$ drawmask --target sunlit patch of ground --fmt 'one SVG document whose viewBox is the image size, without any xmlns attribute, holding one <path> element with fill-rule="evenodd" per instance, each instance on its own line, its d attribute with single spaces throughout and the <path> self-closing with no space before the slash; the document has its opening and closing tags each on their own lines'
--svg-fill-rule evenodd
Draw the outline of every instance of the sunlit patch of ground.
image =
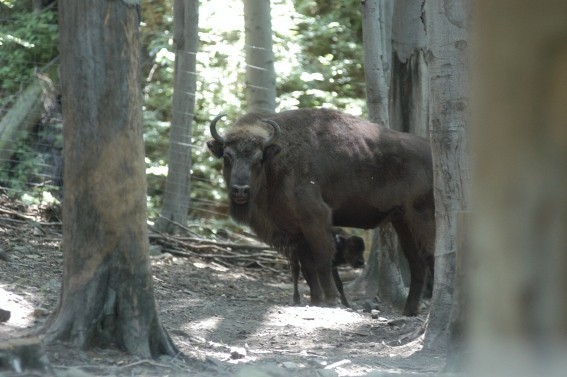
<svg viewBox="0 0 567 377">
<path fill-rule="evenodd" d="M 266 326 L 284 326 L 299 327 L 303 330 L 313 331 L 318 330 L 338 330 L 355 327 L 360 323 L 365 321 L 363 316 L 351 310 L 340 308 L 312 307 L 306 306 L 276 306 L 266 313 L 264 324 Z"/>
<path fill-rule="evenodd" d="M 33 326 L 36 319 L 34 315 L 34 307 L 30 302 L 26 296 L 17 294 L 7 290 L 5 284 L 0 287 L 0 308 L 10 312 L 10 319 L 6 322 L 0 323 L 0 339 L 8 337 L 8 333 Z"/>
</svg>

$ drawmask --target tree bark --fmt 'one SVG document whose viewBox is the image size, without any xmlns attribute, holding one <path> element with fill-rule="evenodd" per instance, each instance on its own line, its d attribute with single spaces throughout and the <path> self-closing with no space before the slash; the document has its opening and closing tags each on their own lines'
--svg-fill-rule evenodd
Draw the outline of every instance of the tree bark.
<svg viewBox="0 0 567 377">
<path fill-rule="evenodd" d="M 366 99 L 369 117 L 372 122 L 378 123 L 390 127 L 390 122 L 388 108 L 389 100 L 388 93 L 390 77 L 387 75 L 385 67 L 385 60 L 390 60 L 385 56 L 384 46 L 391 44 L 387 37 L 391 34 L 386 32 L 386 28 L 391 25 L 391 12 L 388 12 L 389 8 L 389 2 L 382 0 L 368 0 L 361 3 L 362 22 L 363 30 L 364 64 L 366 83 Z"/>
<path fill-rule="evenodd" d="M 176 354 L 177 350 L 159 320 L 154 296 L 149 258 L 146 218 L 146 186 L 142 124 L 139 54 L 140 44 L 138 28 L 139 21 L 138 4 L 133 1 L 87 1 L 61 0 L 59 4 L 62 97 L 64 120 L 64 160 L 63 242 L 64 266 L 61 296 L 57 307 L 44 328 L 47 341 L 62 340 L 81 348 L 116 345 L 130 353 L 145 357 Z"/>
<path fill-rule="evenodd" d="M 454 294 L 457 216 L 457 212 L 468 211 L 470 196 L 470 177 L 468 151 L 467 147 L 469 122 L 467 110 L 469 99 L 467 78 L 469 74 L 468 69 L 469 20 L 470 14 L 468 1 L 447 0 L 427 2 L 425 11 L 429 41 L 430 103 L 429 109 L 430 129 L 434 171 L 434 190 L 436 214 L 436 233 L 434 286 L 430 312 L 425 336 L 424 349 L 431 348 L 445 347 L 449 336 L 448 325 L 454 301 Z"/>
<path fill-rule="evenodd" d="M 168 173 L 161 216 L 157 224 L 159 230 L 171 233 L 179 230 L 177 224 L 186 224 L 190 200 L 191 143 L 192 121 L 194 116 L 196 85 L 196 56 L 198 49 L 198 14 L 199 0 L 176 0 L 174 4 L 174 27 L 175 63 L 175 76 L 168 159 Z"/>
<path fill-rule="evenodd" d="M 473 135 L 475 163 L 473 186 L 475 208 L 471 233 L 474 267 L 469 282 L 471 289 L 470 333 L 473 352 L 470 362 L 474 376 L 496 375 L 501 376 L 563 376 L 567 368 L 567 238 L 567 89 L 567 2 L 548 0 L 538 2 L 505 0 L 496 2 L 481 0 L 475 6 L 478 35 L 477 58 L 474 65 L 475 81 L 474 99 L 475 106 Z"/>
<path fill-rule="evenodd" d="M 249 112 L 265 112 L 270 113 L 275 112 L 276 105 L 275 103 L 276 97 L 275 80 L 274 59 L 272 47 L 272 33 L 270 9 L 270 0 L 244 0 L 245 34 L 246 68 L 246 88 L 247 108 Z"/>
<path fill-rule="evenodd" d="M 390 89 L 390 126 L 398 131 L 409 132 L 425 138 L 429 137 L 428 121 L 429 109 L 429 77 L 426 59 L 427 45 L 423 4 L 414 0 L 395 0 L 392 27 L 392 48 L 391 61 L 392 71 Z"/>
<path fill-rule="evenodd" d="M 413 0 L 397 0 L 393 4 L 390 63 L 392 70 L 389 91 L 389 106 L 390 126 L 396 130 L 411 133 L 425 138 L 429 138 L 429 75 L 426 61 L 427 41 L 425 26 L 423 3 Z M 398 256 L 400 269 L 403 275 L 405 283 L 409 286 L 409 266 L 398 246 Z"/>
</svg>

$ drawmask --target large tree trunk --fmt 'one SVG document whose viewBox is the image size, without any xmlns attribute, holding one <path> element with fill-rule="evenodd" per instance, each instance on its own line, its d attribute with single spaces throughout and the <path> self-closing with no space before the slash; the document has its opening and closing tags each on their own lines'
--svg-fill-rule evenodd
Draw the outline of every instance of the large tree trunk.
<svg viewBox="0 0 567 377">
<path fill-rule="evenodd" d="M 429 78 L 426 60 L 427 42 L 423 12 L 422 3 L 414 0 L 396 0 L 393 5 L 391 48 L 391 76 L 389 92 L 389 112 L 391 128 L 399 131 L 412 133 L 425 138 L 429 137 L 428 119 L 429 109 Z M 404 276 L 404 280 L 409 286 L 409 265 L 398 247 L 398 256 L 400 269 Z"/>
<path fill-rule="evenodd" d="M 116 345 L 131 353 L 146 357 L 177 353 L 176 348 L 160 323 L 154 298 L 151 269 L 149 262 L 146 217 L 146 185 L 142 128 L 139 52 L 140 46 L 138 27 L 139 21 L 138 5 L 130 1 L 90 1 L 60 0 L 59 5 L 62 98 L 64 118 L 64 160 L 63 242 L 64 266 L 61 296 L 57 307 L 44 328 L 47 341 L 62 340 L 82 348 Z"/>
<path fill-rule="evenodd" d="M 431 308 L 426 332 L 424 348 L 446 346 L 449 334 L 448 325 L 454 301 L 454 285 L 457 225 L 457 213 L 468 210 L 469 205 L 470 177 L 468 151 L 468 126 L 469 122 L 467 110 L 469 98 L 467 79 L 469 75 L 468 68 L 469 21 L 470 13 L 468 1 L 452 0 L 427 2 L 425 11 L 429 41 L 428 63 L 430 75 L 430 127 L 434 172 L 434 189 L 436 217 L 435 275 Z"/>
<path fill-rule="evenodd" d="M 176 0 L 174 4 L 174 26 L 175 64 L 175 76 L 168 159 L 168 171 L 161 217 L 157 223 L 158 229 L 171 233 L 178 229 L 177 224 L 185 225 L 187 221 L 190 195 L 191 146 L 192 122 L 194 115 L 196 87 L 196 56 L 198 48 L 198 0 Z"/>
<path fill-rule="evenodd" d="M 427 43 L 426 26 L 421 2 L 413 0 L 395 0 L 392 27 L 392 49 L 391 60 L 392 70 L 390 88 L 390 126 L 398 131 L 409 132 L 425 138 L 429 137 L 428 119 L 429 109 L 429 78 L 426 59 Z"/>
<path fill-rule="evenodd" d="M 364 60 L 366 83 L 366 98 L 369 117 L 372 122 L 390 127 L 389 108 L 389 97 L 390 65 L 389 61 L 391 41 L 391 26 L 393 3 L 386 0 L 369 0 L 361 3 L 362 22 L 363 28 Z M 387 224 L 373 231 L 372 243 L 369 257 L 363 274 L 356 280 L 348 286 L 348 290 L 365 297 L 372 297 L 377 295 L 381 301 L 399 308 L 403 307 L 407 293 L 398 264 L 399 260 L 398 253 L 399 246 L 395 232 L 391 225 Z"/>
<path fill-rule="evenodd" d="M 475 168 L 473 186 L 475 208 L 472 229 L 472 246 L 474 267 L 471 271 L 471 333 L 473 348 L 473 376 L 564 376 L 567 370 L 567 98 L 567 2 L 550 0 L 535 2 L 525 0 L 481 1 L 476 3 L 476 22 L 478 26 L 478 59 L 475 63 L 476 79 L 474 125 Z"/>
<path fill-rule="evenodd" d="M 247 108 L 249 112 L 266 112 L 270 113 L 275 111 L 275 101 L 276 97 L 275 80 L 274 60 L 272 48 L 272 30 L 271 25 L 270 0 L 244 0 L 245 34 L 246 68 L 246 80 Z"/>
</svg>

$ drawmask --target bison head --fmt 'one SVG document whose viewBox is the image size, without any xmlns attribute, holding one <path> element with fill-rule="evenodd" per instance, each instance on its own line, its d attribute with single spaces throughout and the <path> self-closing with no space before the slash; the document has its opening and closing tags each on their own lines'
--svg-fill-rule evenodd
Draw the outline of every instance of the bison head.
<svg viewBox="0 0 567 377">
<path fill-rule="evenodd" d="M 363 238 L 356 236 L 347 236 L 343 234 L 335 234 L 336 251 L 335 260 L 335 265 L 348 264 L 354 268 L 359 268 L 363 267 L 365 263 L 364 255 L 365 244 Z"/>
<path fill-rule="evenodd" d="M 264 165 L 281 149 L 276 143 L 280 132 L 280 127 L 275 121 L 257 118 L 257 122 L 247 123 L 240 123 L 228 130 L 223 137 L 217 131 L 216 124 L 225 114 L 214 117 L 210 125 L 210 130 L 213 140 L 206 142 L 209 149 L 217 158 L 223 158 L 223 175 L 227 184 L 230 203 L 231 215 L 237 220 L 246 223 L 249 209 L 249 203 L 253 201 L 258 191 L 266 185 Z"/>
</svg>

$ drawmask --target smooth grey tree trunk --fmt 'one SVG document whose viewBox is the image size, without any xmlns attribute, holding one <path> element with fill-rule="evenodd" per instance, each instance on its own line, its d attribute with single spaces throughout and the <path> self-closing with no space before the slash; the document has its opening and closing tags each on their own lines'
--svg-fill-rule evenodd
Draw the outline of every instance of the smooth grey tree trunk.
<svg viewBox="0 0 567 377">
<path fill-rule="evenodd" d="M 429 108 L 429 77 L 426 59 L 427 47 L 427 40 L 424 10 L 421 2 L 413 0 L 395 0 L 392 25 L 392 46 L 391 63 L 392 69 L 390 89 L 390 126 L 398 131 L 409 132 L 425 138 L 429 138 L 429 126 L 428 122 Z"/>
<path fill-rule="evenodd" d="M 142 131 L 142 106 L 138 1 L 92 0 L 87 1 L 61 0 L 59 6 L 61 69 L 61 86 L 64 121 L 64 155 L 63 250 L 64 260 L 61 296 L 58 305 L 44 327 L 46 341 L 66 341 L 79 348 L 106 347 L 118 346 L 128 352 L 143 357 L 156 357 L 163 354 L 174 355 L 178 352 L 159 320 L 154 294 L 148 247 L 145 164 Z"/>
<path fill-rule="evenodd" d="M 393 2 L 389 0 L 371 0 L 361 2 L 362 23 L 363 27 L 364 61 L 366 84 L 366 98 L 369 117 L 372 122 L 390 127 L 389 109 L 389 100 L 391 29 Z M 392 225 L 388 224 L 375 229 L 372 233 L 372 242 L 370 254 L 365 269 L 360 277 L 351 283 L 347 289 L 357 295 L 364 297 L 373 297 L 377 295 L 381 301 L 399 308 L 403 307 L 407 295 L 399 265 L 399 246 L 395 232 Z"/>
<path fill-rule="evenodd" d="M 390 101 L 389 106 L 390 124 L 392 128 L 399 131 L 412 133 L 421 137 L 428 138 L 429 134 L 428 116 L 429 112 L 429 76 L 425 56 L 427 49 L 427 36 L 425 30 L 425 24 L 423 3 L 413 0 L 398 0 L 393 3 L 392 29 L 390 62 L 391 68 L 391 78 L 389 92 Z M 409 265 L 398 247 L 399 266 L 404 278 L 404 282 L 409 286 Z"/>
<path fill-rule="evenodd" d="M 246 88 L 247 110 L 250 112 L 259 112 L 270 113 L 275 112 L 276 104 L 275 72 L 274 67 L 274 59 L 272 47 L 272 34 L 270 4 L 270 0 L 244 0 L 245 35 L 246 67 Z"/>
<path fill-rule="evenodd" d="M 157 224 L 159 230 L 172 233 L 180 229 L 176 224 L 186 225 L 190 199 L 191 146 L 192 122 L 194 115 L 196 88 L 196 57 L 198 49 L 198 16 L 199 0 L 175 0 L 174 9 L 175 75 L 168 159 L 168 174 L 166 182 L 162 212 Z"/>
<path fill-rule="evenodd" d="M 473 267 L 469 271 L 471 294 L 469 335 L 472 339 L 471 376 L 539 376 L 554 377 L 565 376 L 567 369 L 567 72 L 567 2 L 550 0 L 534 2 L 525 0 L 476 1 L 475 12 L 478 35 L 474 68 L 475 77 L 473 134 L 475 163 L 473 186 L 474 210 L 471 233 Z"/>
<path fill-rule="evenodd" d="M 421 3 L 410 0 L 393 1 L 366 1 L 362 3 L 364 36 L 365 40 L 365 68 L 367 75 L 367 101 L 371 119 L 385 122 L 390 127 L 399 131 L 409 132 L 428 138 L 428 115 L 429 79 L 425 57 L 427 41 Z M 397 306 L 402 306 L 407 295 L 407 290 L 400 279 L 400 274 L 409 275 L 407 263 L 402 254 L 393 229 L 389 224 L 376 230 L 373 236 L 373 243 L 367 269 L 360 280 L 367 279 L 369 284 L 378 291 L 380 298 Z M 374 25 L 369 22 L 377 19 Z"/>
<path fill-rule="evenodd" d="M 391 15 L 387 11 L 389 0 L 369 0 L 361 3 L 362 22 L 363 30 L 364 64 L 366 84 L 366 100 L 370 121 L 389 127 L 390 125 L 388 109 L 389 101 L 388 95 L 389 83 L 389 77 L 384 67 L 385 61 L 390 60 L 385 56 L 386 52 L 384 50 L 385 46 L 389 44 L 388 38 L 390 34 L 386 34 L 386 30 L 391 24 Z"/>
<path fill-rule="evenodd" d="M 429 41 L 428 62 L 430 76 L 429 125 L 433 159 L 434 175 L 434 190 L 436 213 L 436 232 L 434 288 L 424 344 L 424 349 L 445 347 L 449 338 L 449 324 L 454 302 L 454 284 L 457 241 L 457 213 L 469 210 L 470 194 L 470 165 L 468 151 L 469 116 L 468 112 L 469 96 L 468 80 L 469 74 L 469 40 L 470 6 L 468 0 L 427 1 L 425 11 Z"/>
</svg>

